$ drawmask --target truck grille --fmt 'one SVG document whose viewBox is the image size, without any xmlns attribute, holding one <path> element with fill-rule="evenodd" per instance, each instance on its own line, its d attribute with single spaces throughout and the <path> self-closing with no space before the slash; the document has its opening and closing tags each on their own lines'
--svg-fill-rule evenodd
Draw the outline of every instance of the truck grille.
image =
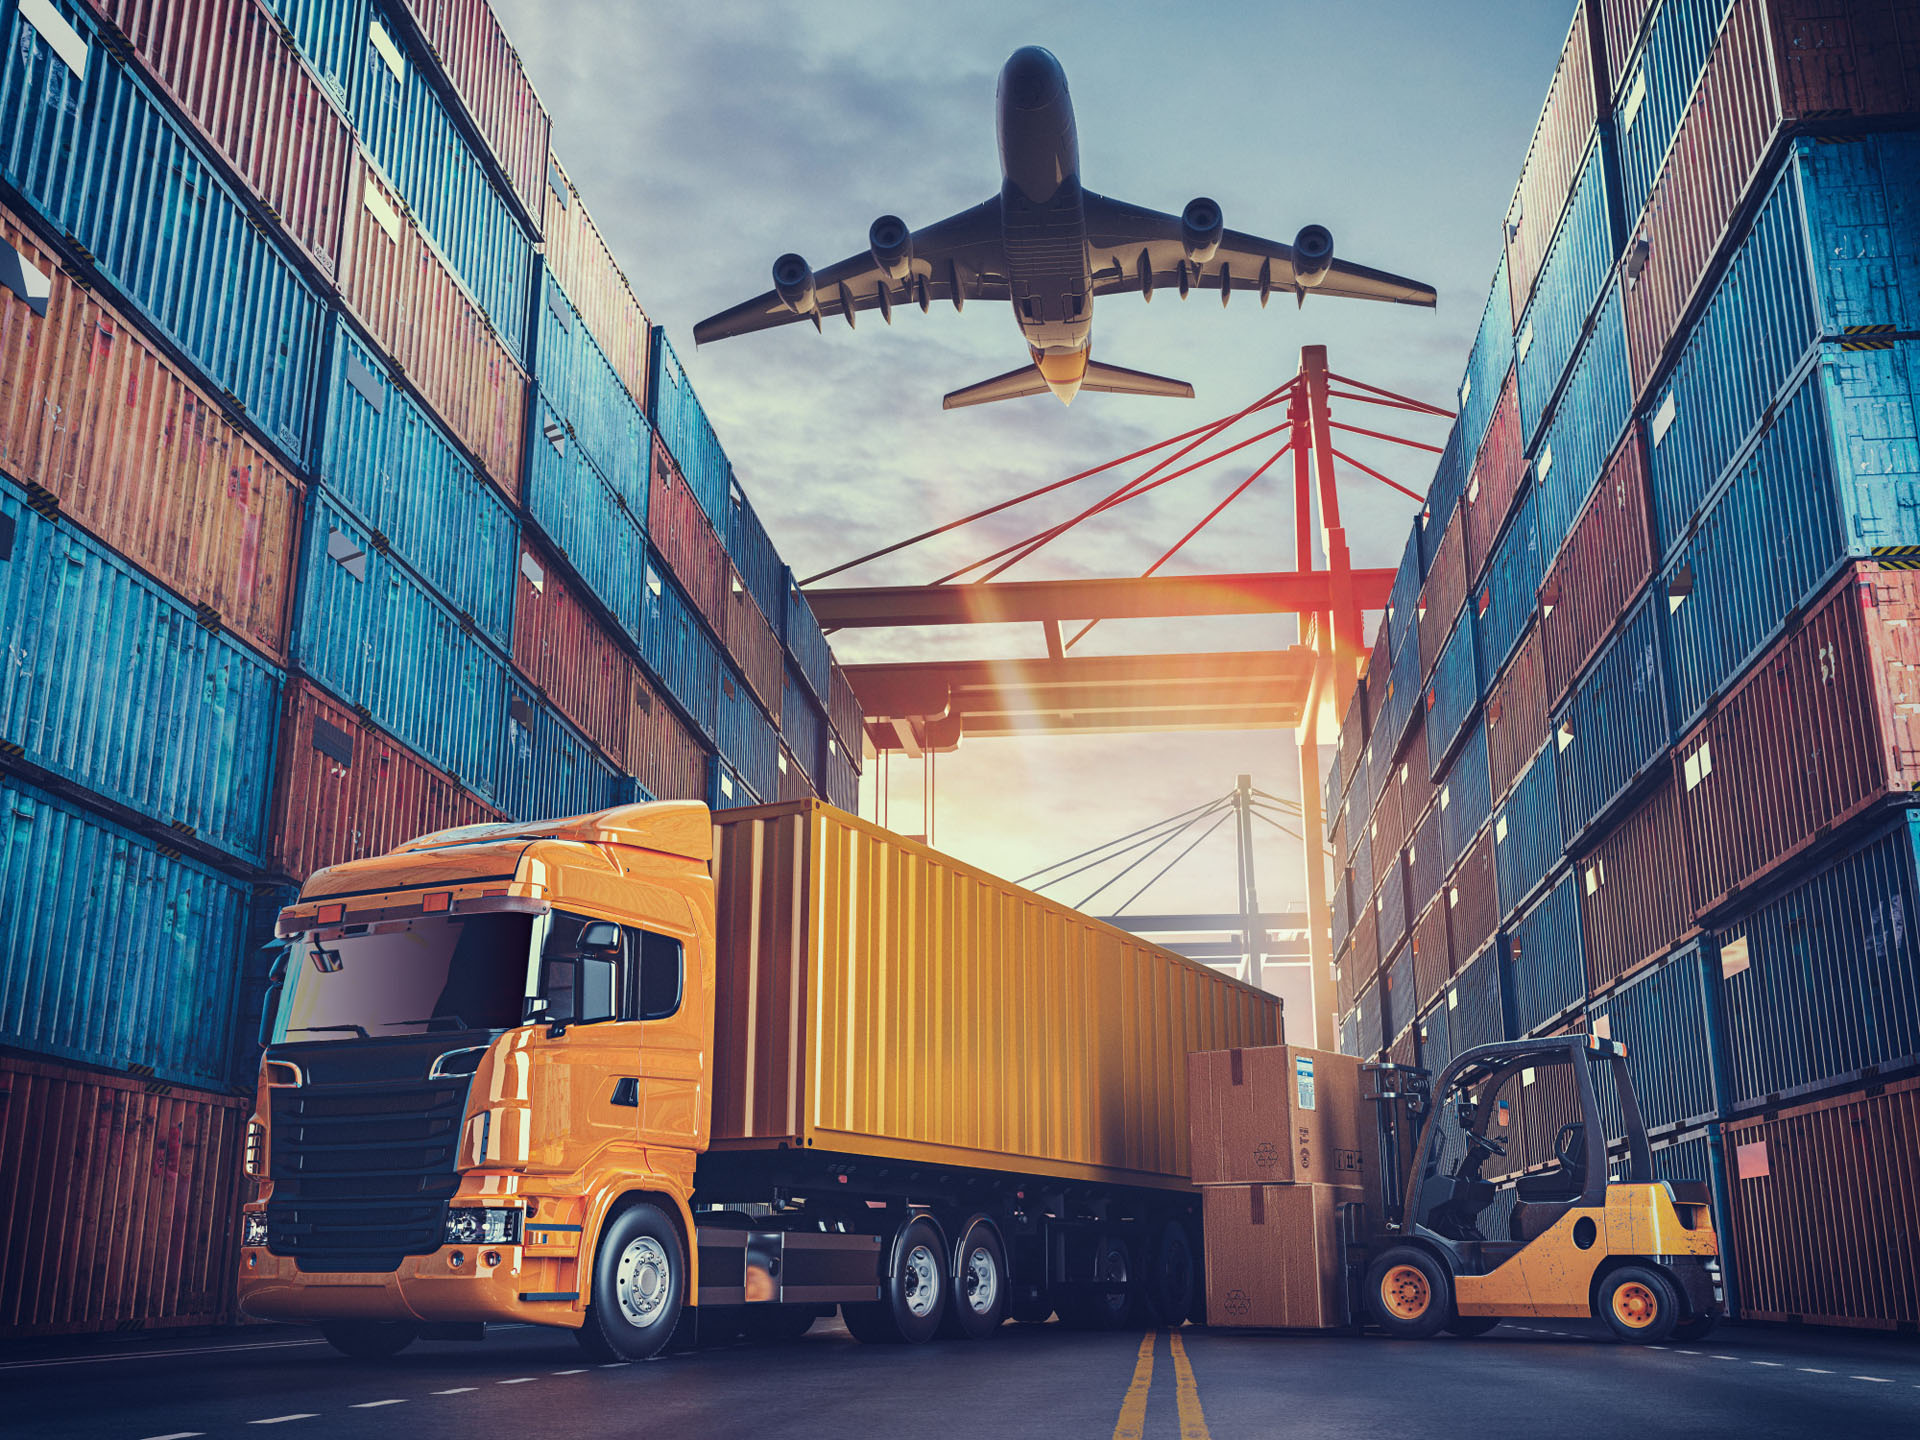
<svg viewBox="0 0 1920 1440">
<path fill-rule="evenodd" d="M 442 1243 L 448 1201 L 459 1184 L 454 1165 L 470 1080 L 467 1076 L 442 1080 L 306 1086 L 271 1090 L 270 1172 L 275 1184 L 268 1209 L 271 1252 L 296 1259 L 305 1272 L 391 1272 L 405 1256 L 433 1253 Z"/>
</svg>

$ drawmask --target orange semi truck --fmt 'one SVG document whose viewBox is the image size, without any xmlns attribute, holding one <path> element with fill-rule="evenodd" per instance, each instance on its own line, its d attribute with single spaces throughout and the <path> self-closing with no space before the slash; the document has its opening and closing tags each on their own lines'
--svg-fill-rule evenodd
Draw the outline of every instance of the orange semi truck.
<svg viewBox="0 0 1920 1440">
<path fill-rule="evenodd" d="M 242 1217 L 239 1299 L 251 1316 L 318 1323 L 339 1350 L 391 1355 L 420 1335 L 479 1337 L 488 1321 L 571 1327 L 593 1356 L 633 1360 L 697 1333 L 797 1333 L 835 1307 L 864 1342 L 986 1335 L 1008 1318 L 1116 1327 L 1140 1310 L 1170 1323 L 1197 1311 L 1200 1197 L 1187 1178 L 1186 1055 L 1282 1040 L 1277 999 L 816 801 L 714 813 L 693 801 L 635 805 L 557 821 L 448 830 L 314 875 L 277 921 L 282 954 L 262 1022 L 263 1057 L 245 1158 L 260 1190 Z"/>
</svg>

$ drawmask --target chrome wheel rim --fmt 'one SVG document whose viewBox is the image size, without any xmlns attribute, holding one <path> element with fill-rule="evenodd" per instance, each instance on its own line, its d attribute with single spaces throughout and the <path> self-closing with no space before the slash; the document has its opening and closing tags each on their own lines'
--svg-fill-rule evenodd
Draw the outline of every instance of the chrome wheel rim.
<svg viewBox="0 0 1920 1440">
<path fill-rule="evenodd" d="M 965 1270 L 966 1299 L 970 1309 L 977 1315 L 988 1315 L 992 1310 L 998 1297 L 998 1280 L 997 1269 L 989 1252 L 984 1247 L 975 1249 L 969 1254 Z"/>
<path fill-rule="evenodd" d="M 905 1302 L 909 1311 L 917 1318 L 923 1318 L 933 1311 L 939 1300 L 938 1270 L 931 1248 L 923 1244 L 912 1248 L 905 1258 L 902 1269 Z"/>
<path fill-rule="evenodd" d="M 671 1287 L 671 1266 L 665 1247 L 653 1236 L 641 1236 L 630 1242 L 621 1253 L 616 1269 L 615 1282 L 616 1295 L 623 1315 L 633 1326 L 645 1328 L 657 1320 L 666 1306 Z"/>
</svg>

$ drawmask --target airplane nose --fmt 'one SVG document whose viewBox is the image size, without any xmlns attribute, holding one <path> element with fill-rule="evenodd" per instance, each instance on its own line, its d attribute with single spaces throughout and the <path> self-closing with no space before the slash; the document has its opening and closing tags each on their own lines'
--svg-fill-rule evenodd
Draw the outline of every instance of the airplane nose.
<svg viewBox="0 0 1920 1440">
<path fill-rule="evenodd" d="M 1005 102 L 1016 108 L 1027 110 L 1039 109 L 1053 101 L 1064 87 L 1064 72 L 1056 58 L 1043 47 L 1029 46 L 1017 50 L 1005 64 L 1001 78 L 1001 94 Z"/>
</svg>

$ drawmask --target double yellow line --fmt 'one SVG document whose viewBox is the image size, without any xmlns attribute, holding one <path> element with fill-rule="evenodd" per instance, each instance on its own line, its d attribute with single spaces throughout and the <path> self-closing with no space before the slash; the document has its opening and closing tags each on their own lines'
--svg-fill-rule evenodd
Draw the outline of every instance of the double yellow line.
<svg viewBox="0 0 1920 1440">
<path fill-rule="evenodd" d="M 1196 1379 L 1179 1332 L 1152 1331 L 1143 1337 L 1130 1385 L 1125 1395 L 1113 1434 L 1113 1440 L 1142 1440 L 1146 1410 L 1151 1389 L 1157 1343 L 1161 1333 L 1167 1333 L 1175 1376 L 1176 1400 L 1180 1422 L 1180 1440 L 1212 1440 L 1199 1400 Z"/>
</svg>

